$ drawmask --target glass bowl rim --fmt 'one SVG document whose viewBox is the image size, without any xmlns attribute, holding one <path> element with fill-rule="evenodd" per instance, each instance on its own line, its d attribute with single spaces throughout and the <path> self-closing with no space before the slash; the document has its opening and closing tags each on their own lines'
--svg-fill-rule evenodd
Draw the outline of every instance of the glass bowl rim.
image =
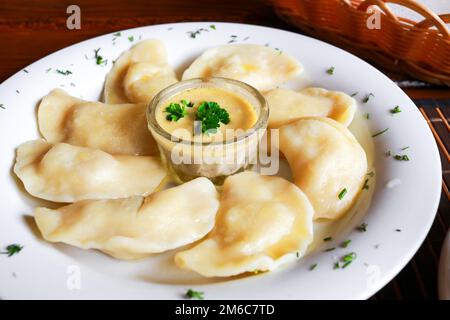
<svg viewBox="0 0 450 320">
<path fill-rule="evenodd" d="M 177 82 L 161 90 L 150 102 L 147 106 L 146 115 L 148 124 L 157 134 L 170 141 L 176 143 L 181 143 L 189 145 L 203 145 L 207 146 L 214 145 L 225 145 L 238 142 L 249 137 L 259 130 L 262 129 L 266 130 L 269 114 L 269 107 L 267 102 L 263 95 L 255 88 L 241 81 L 233 79 L 221 77 L 206 77 L 202 78 L 194 78 Z M 242 134 L 227 140 L 218 141 L 200 142 L 191 140 L 187 140 L 174 136 L 162 128 L 156 120 L 155 114 L 156 108 L 164 96 L 166 94 L 180 87 L 186 86 L 190 84 L 199 84 L 211 82 L 212 81 L 224 82 L 241 88 L 249 92 L 258 102 L 260 106 L 260 110 L 258 118 L 254 125 Z M 195 87 L 189 88 L 194 89 Z"/>
</svg>

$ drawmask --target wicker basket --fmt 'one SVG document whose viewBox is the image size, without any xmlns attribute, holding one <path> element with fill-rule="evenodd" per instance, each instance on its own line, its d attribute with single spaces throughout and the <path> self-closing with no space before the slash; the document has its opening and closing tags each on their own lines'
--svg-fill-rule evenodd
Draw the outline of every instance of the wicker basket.
<svg viewBox="0 0 450 320">
<path fill-rule="evenodd" d="M 426 7 L 412 0 L 270 0 L 278 15 L 288 22 L 296 26 L 308 34 L 343 47 L 356 54 L 383 67 L 389 71 L 405 73 L 413 77 L 432 83 L 450 86 L 450 32 L 445 23 L 450 21 L 450 14 L 438 16 Z M 386 3 L 393 3 L 405 6 L 424 16 L 424 20 L 418 23 L 405 18 L 395 16 Z M 370 17 L 374 15 L 376 9 L 379 14 L 380 28 L 369 28 L 367 22 Z"/>
</svg>

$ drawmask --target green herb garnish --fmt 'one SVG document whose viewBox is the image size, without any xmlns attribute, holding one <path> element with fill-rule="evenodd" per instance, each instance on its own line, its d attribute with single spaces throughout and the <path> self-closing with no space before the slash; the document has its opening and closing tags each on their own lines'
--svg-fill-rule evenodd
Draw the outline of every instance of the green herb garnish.
<svg viewBox="0 0 450 320">
<path fill-rule="evenodd" d="M 358 231 L 362 232 L 366 232 L 367 230 L 367 228 L 368 224 L 364 222 L 365 223 L 363 223 L 355 229 L 359 230 Z"/>
<path fill-rule="evenodd" d="M 390 109 L 390 113 L 392 114 L 396 114 L 402 112 L 399 106 L 398 105 L 396 106 L 392 109 Z"/>
<path fill-rule="evenodd" d="M 117 32 L 112 35 L 115 37 L 120 37 L 121 36 L 121 32 Z"/>
<path fill-rule="evenodd" d="M 73 73 L 69 70 L 63 70 L 57 69 L 56 72 L 58 73 L 66 76 L 71 74 Z"/>
<path fill-rule="evenodd" d="M 0 108 L 2 109 L 6 109 L 4 106 L 4 104 L 0 104 Z"/>
<path fill-rule="evenodd" d="M 210 25 L 209 27 L 214 30 L 216 30 L 216 26 L 214 25 Z"/>
<path fill-rule="evenodd" d="M 384 133 L 390 129 L 388 128 L 385 129 L 376 133 L 372 135 L 373 138 L 378 136 Z"/>
<path fill-rule="evenodd" d="M 333 66 L 326 70 L 326 71 L 329 75 L 333 75 L 334 73 L 335 67 Z"/>
<path fill-rule="evenodd" d="M 342 264 L 341 268 L 345 268 L 356 259 L 356 253 L 352 252 L 342 257 L 341 259 L 343 263 L 343 266 Z"/>
<path fill-rule="evenodd" d="M 198 29 L 194 31 L 189 31 L 187 32 L 191 38 L 195 39 L 198 35 L 200 35 L 201 32 L 206 31 L 204 32 L 209 32 L 209 30 L 204 28 L 199 28 L 201 29 Z"/>
<path fill-rule="evenodd" d="M 51 68 L 49 68 L 44 71 L 47 73 L 53 69 Z"/>
<path fill-rule="evenodd" d="M 368 93 L 370 94 L 365 94 L 367 95 L 363 98 L 362 102 L 364 103 L 366 103 L 371 99 L 369 98 L 374 97 L 374 94 L 372 93 Z"/>
<path fill-rule="evenodd" d="M 134 41 L 134 36 L 129 36 L 128 39 L 131 43 L 132 42 Z"/>
<path fill-rule="evenodd" d="M 97 65 L 105 65 L 107 64 L 107 60 L 104 60 L 102 56 L 100 55 L 99 54 L 100 48 L 94 50 L 96 62 Z"/>
<path fill-rule="evenodd" d="M 192 108 L 194 105 L 194 103 L 186 100 L 184 99 L 179 102 L 185 107 Z"/>
<path fill-rule="evenodd" d="M 339 262 L 335 262 L 333 268 L 334 269 L 339 269 L 340 265 L 339 267 Z"/>
<path fill-rule="evenodd" d="M 185 297 L 189 299 L 194 299 L 203 300 L 204 298 L 204 292 L 197 291 L 190 289 L 186 292 Z"/>
<path fill-rule="evenodd" d="M 166 107 L 165 112 L 169 114 L 165 118 L 169 121 L 173 121 L 175 122 L 184 117 L 187 113 L 184 105 L 182 103 L 181 105 L 178 103 L 170 103 L 169 106 Z"/>
<path fill-rule="evenodd" d="M 6 251 L 2 252 L 0 252 L 2 254 L 7 254 L 9 258 L 10 257 L 20 252 L 23 248 L 24 247 L 18 244 L 11 244 L 6 247 Z"/>
<path fill-rule="evenodd" d="M 368 183 L 369 179 L 365 179 L 362 189 L 363 190 L 368 190 L 369 188 L 369 187 Z"/>
<path fill-rule="evenodd" d="M 309 267 L 310 272 L 311 271 L 313 270 L 317 267 L 317 263 L 314 264 Z"/>
<path fill-rule="evenodd" d="M 366 113 L 364 116 L 365 119 L 368 120 L 370 119 L 370 113 Z"/>
<path fill-rule="evenodd" d="M 406 147 L 399 149 L 402 151 L 406 150 L 410 148 L 411 147 L 407 146 Z"/>
<path fill-rule="evenodd" d="M 325 250 L 325 252 L 328 252 L 333 251 L 337 248 L 334 247 L 332 247 Z"/>
<path fill-rule="evenodd" d="M 339 200 L 342 200 L 346 194 L 347 193 L 347 189 L 345 188 L 343 189 L 342 189 L 340 193 L 338 195 Z"/>
<path fill-rule="evenodd" d="M 227 124 L 231 121 L 230 120 L 229 113 L 216 102 L 210 101 L 205 101 L 200 104 L 195 115 L 195 119 L 198 121 L 201 121 L 201 129 L 202 133 L 213 133 L 217 132 L 217 127 L 219 129 L 220 123 Z"/>
<path fill-rule="evenodd" d="M 395 229 L 396 232 L 401 232 L 403 230 L 399 229 Z"/>
<path fill-rule="evenodd" d="M 328 242 L 328 241 L 332 241 L 334 239 L 330 236 L 325 238 L 324 237 L 323 241 Z"/>
<path fill-rule="evenodd" d="M 395 160 L 402 161 L 408 161 L 410 160 L 408 156 L 406 155 L 395 155 L 394 158 Z"/>
<path fill-rule="evenodd" d="M 342 243 L 341 247 L 343 248 L 347 248 L 348 246 L 351 242 L 351 240 L 349 239 L 347 240 L 346 240 Z"/>
<path fill-rule="evenodd" d="M 355 92 L 349 96 L 354 97 L 360 92 Z"/>
</svg>

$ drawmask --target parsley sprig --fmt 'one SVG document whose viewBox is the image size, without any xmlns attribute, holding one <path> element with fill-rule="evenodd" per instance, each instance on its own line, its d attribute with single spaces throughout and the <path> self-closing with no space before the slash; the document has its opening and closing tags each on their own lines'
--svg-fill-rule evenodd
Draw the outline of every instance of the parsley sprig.
<svg viewBox="0 0 450 320">
<path fill-rule="evenodd" d="M 230 122 L 230 118 L 229 113 L 216 102 L 210 101 L 203 101 L 199 106 L 195 115 L 195 119 L 201 122 L 201 129 L 202 133 L 208 133 L 208 134 L 217 132 L 217 128 L 219 128 L 221 123 L 223 124 L 227 124 Z"/>
</svg>

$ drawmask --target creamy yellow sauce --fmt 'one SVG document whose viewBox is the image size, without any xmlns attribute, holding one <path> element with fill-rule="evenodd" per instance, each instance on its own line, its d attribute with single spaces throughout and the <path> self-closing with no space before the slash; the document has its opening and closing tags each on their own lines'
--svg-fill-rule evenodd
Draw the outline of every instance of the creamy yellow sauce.
<svg viewBox="0 0 450 320">
<path fill-rule="evenodd" d="M 258 115 L 253 106 L 244 98 L 239 95 L 227 90 L 211 87 L 205 87 L 203 88 L 197 88 L 184 91 L 159 104 L 156 111 L 156 121 L 167 132 L 179 138 L 195 141 L 220 141 L 232 138 L 251 128 L 257 121 Z M 221 123 L 216 134 L 193 134 L 199 131 L 194 128 L 195 115 L 200 104 L 206 101 L 211 101 L 217 103 L 229 113 L 230 121 L 228 124 Z M 195 106 L 186 108 L 187 115 L 177 121 L 170 121 L 166 119 L 167 115 L 166 108 L 171 103 L 179 103 L 183 100 L 192 102 Z M 233 131 L 227 130 L 228 129 L 233 129 Z M 238 131 L 234 130 L 241 129 Z"/>
</svg>

